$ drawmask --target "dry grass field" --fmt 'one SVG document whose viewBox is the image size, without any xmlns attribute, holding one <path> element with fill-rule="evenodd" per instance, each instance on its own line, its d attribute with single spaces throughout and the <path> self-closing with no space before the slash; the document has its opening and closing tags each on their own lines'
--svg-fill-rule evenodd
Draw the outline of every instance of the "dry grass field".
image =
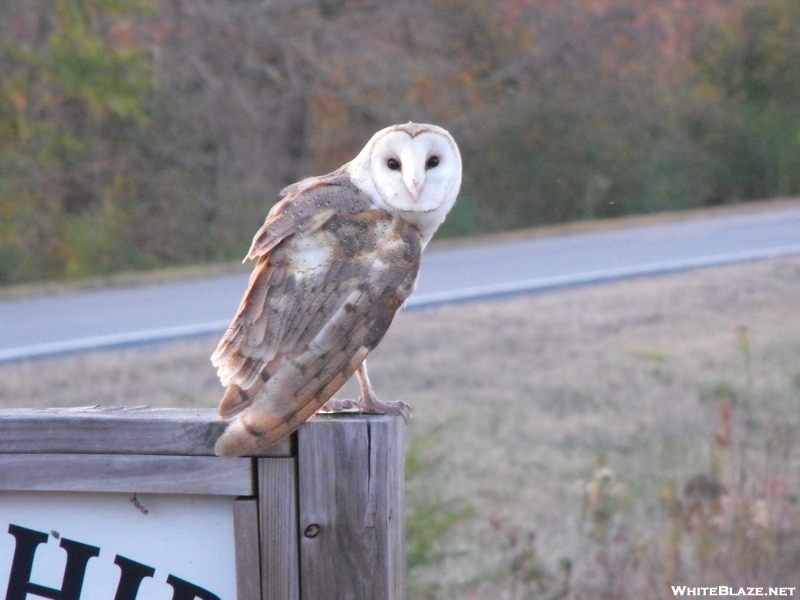
<svg viewBox="0 0 800 600">
<path fill-rule="evenodd" d="M 800 256 L 633 280 L 401 314 L 369 363 L 376 390 L 383 399 L 408 401 L 415 409 L 409 425 L 409 510 L 412 598 L 671 598 L 669 585 L 800 586 Z M 217 340 L 205 338 L 177 343 L 0 365 L 0 403 L 3 407 L 108 405 L 215 406 L 222 391 L 208 360 Z"/>
</svg>

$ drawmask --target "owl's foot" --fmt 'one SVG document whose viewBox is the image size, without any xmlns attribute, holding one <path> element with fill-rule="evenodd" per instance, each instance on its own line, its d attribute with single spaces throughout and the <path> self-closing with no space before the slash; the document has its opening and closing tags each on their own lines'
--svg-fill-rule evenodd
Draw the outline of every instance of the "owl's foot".
<svg viewBox="0 0 800 600">
<path fill-rule="evenodd" d="M 359 408 L 362 412 L 366 412 L 384 414 L 399 414 L 403 417 L 406 424 L 411 415 L 411 407 L 406 403 L 402 401 L 392 402 L 382 402 L 371 391 L 362 397 L 359 402 Z"/>
<path fill-rule="evenodd" d="M 369 394 L 356 401 L 349 399 L 331 399 L 320 408 L 318 412 L 323 413 L 358 412 L 362 412 L 382 414 L 400 414 L 407 423 L 411 415 L 411 407 L 406 403 L 401 401 L 397 402 L 382 402 L 373 394 Z"/>
<path fill-rule="evenodd" d="M 359 406 L 359 402 L 349 399 L 338 399 L 332 398 L 320 408 L 318 412 L 330 413 L 343 412 L 357 412 L 360 410 Z"/>
<path fill-rule="evenodd" d="M 401 401 L 395 402 L 381 402 L 374 393 L 368 377 L 366 365 L 366 360 L 364 360 L 357 370 L 356 373 L 360 386 L 362 395 L 358 404 L 359 409 L 363 412 L 370 412 L 382 414 L 399 414 L 403 416 L 405 422 L 407 423 L 411 413 L 411 407 L 406 403 Z"/>
<path fill-rule="evenodd" d="M 373 391 L 366 372 L 366 365 L 364 361 L 357 371 L 357 375 L 359 380 L 362 396 L 357 402 L 350 399 L 331 399 L 322 406 L 318 412 L 326 413 L 347 412 L 363 412 L 383 414 L 398 414 L 402 416 L 407 424 L 411 414 L 411 407 L 406 403 L 401 401 L 395 402 L 383 402 L 379 400 Z"/>
</svg>

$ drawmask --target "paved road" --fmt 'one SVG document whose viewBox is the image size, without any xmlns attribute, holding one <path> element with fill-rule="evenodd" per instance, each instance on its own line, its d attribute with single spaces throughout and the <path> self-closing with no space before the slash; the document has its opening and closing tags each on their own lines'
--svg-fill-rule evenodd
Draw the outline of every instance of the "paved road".
<svg viewBox="0 0 800 600">
<path fill-rule="evenodd" d="M 409 301 L 410 308 L 435 304 L 635 276 L 660 273 L 800 253 L 800 205 L 796 204 L 739 214 L 598 230 L 553 237 L 513 238 L 498 243 L 428 251 L 424 257 L 419 286 Z M 173 283 L 81 292 L 0 302 L 0 362 L 64 352 L 189 336 L 223 331 L 233 314 L 246 284 L 246 276 L 232 275 Z"/>
</svg>

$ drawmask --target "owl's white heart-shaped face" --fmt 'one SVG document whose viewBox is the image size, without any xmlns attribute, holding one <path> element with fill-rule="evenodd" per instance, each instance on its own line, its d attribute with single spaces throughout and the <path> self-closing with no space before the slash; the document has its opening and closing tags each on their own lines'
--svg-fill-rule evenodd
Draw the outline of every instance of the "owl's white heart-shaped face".
<svg viewBox="0 0 800 600">
<path fill-rule="evenodd" d="M 359 155 L 350 163 L 351 175 L 358 186 L 368 194 L 376 205 L 392 213 L 398 213 L 404 218 L 419 225 L 427 242 L 435 229 L 439 226 L 454 203 L 460 187 L 462 166 L 459 150 L 453 139 L 446 130 L 434 125 L 408 123 L 390 127 L 376 133 Z"/>
<path fill-rule="evenodd" d="M 370 156 L 370 174 L 378 192 L 387 205 L 398 210 L 427 212 L 434 211 L 450 198 L 453 191 L 457 192 L 461 176 L 461 161 L 452 139 L 434 131 L 424 131 L 413 137 L 401 129 L 389 132 L 377 139 Z"/>
</svg>

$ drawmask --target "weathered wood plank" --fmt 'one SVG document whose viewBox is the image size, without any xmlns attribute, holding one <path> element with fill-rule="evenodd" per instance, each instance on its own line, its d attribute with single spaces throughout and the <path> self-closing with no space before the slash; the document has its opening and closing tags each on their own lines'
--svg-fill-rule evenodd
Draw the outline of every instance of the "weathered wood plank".
<svg viewBox="0 0 800 600">
<path fill-rule="evenodd" d="M 195 456 L 174 456 L 58 454 L 0 454 L 0 491 L 67 491 L 165 493 L 245 496 L 254 495 L 252 466 L 252 458 L 226 458 Z"/>
<path fill-rule="evenodd" d="M 301 594 L 303 600 L 338 600 L 342 598 L 357 600 L 401 600 L 405 598 L 405 573 L 403 493 L 403 425 L 399 417 L 384 415 L 362 415 L 350 417 L 337 415 L 312 418 L 298 432 L 298 455 Z"/>
<path fill-rule="evenodd" d="M 297 487 L 296 458 L 258 458 L 259 511 L 260 519 L 262 564 L 262 600 L 300 600 L 299 580 L 298 527 L 297 516 Z"/>
<path fill-rule="evenodd" d="M 236 576 L 237 600 L 261 600 L 261 584 L 260 561 L 258 515 L 258 502 L 256 498 L 240 498 L 234 502 L 234 531 L 236 562 Z"/>
<path fill-rule="evenodd" d="M 23 453 L 122 454 L 212 456 L 215 442 L 225 428 L 225 422 L 219 419 L 214 409 L 157 409 L 146 407 L 123 408 L 94 406 L 68 409 L 0 409 L 0 453 L 19 454 Z M 259 453 L 259 456 L 290 456 L 292 452 L 292 439 L 288 438 Z"/>
</svg>

